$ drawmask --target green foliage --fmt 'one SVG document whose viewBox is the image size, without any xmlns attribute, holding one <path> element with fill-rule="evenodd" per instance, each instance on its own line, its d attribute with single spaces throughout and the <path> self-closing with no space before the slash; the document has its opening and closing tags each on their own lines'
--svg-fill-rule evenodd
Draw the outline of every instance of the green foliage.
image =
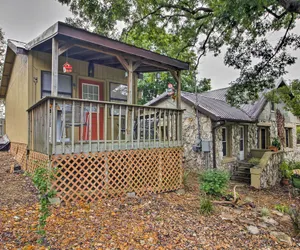
<svg viewBox="0 0 300 250">
<path fill-rule="evenodd" d="M 49 198 L 53 198 L 55 196 L 56 192 L 51 187 L 51 182 L 54 178 L 54 170 L 52 169 L 48 169 L 45 165 L 47 164 L 40 164 L 42 165 L 37 168 L 36 168 L 32 177 L 32 179 L 33 183 L 38 190 L 39 191 L 40 207 L 39 211 L 40 211 L 39 221 L 38 232 L 41 236 L 45 236 L 45 232 L 44 228 L 46 224 L 46 220 L 47 218 L 50 214 L 49 207 L 50 203 Z"/>
<path fill-rule="evenodd" d="M 260 212 L 261 212 L 261 215 L 264 216 L 269 216 L 270 214 L 270 212 L 268 208 L 264 207 L 263 207 Z"/>
<path fill-rule="evenodd" d="M 228 172 L 219 170 L 206 170 L 201 177 L 200 188 L 202 190 L 207 194 L 212 195 L 218 196 L 222 195 L 228 186 L 230 176 Z"/>
<path fill-rule="evenodd" d="M 278 211 L 282 213 L 289 213 L 289 207 L 285 205 L 280 204 L 276 204 L 274 208 Z"/>
<path fill-rule="evenodd" d="M 212 214 L 214 210 L 213 205 L 210 199 L 206 197 L 200 199 L 200 210 L 199 208 L 200 214 L 204 215 L 208 215 Z"/>
<path fill-rule="evenodd" d="M 298 80 L 293 80 L 290 85 L 286 85 L 281 87 L 277 89 L 275 89 L 266 94 L 267 99 L 274 102 L 275 103 L 284 103 L 285 107 L 284 105 L 285 110 L 289 111 L 295 115 L 296 116 L 300 116 L 300 81 Z M 298 129 L 297 127 L 297 131 L 298 133 Z"/>
<path fill-rule="evenodd" d="M 283 178 L 285 178 L 290 179 L 293 173 L 292 170 L 287 162 L 283 161 L 285 162 L 283 162 L 280 164 L 280 168 Z"/>
<path fill-rule="evenodd" d="M 272 142 L 272 146 L 273 146 L 279 149 L 280 151 L 281 147 L 281 144 L 278 138 L 276 137 L 274 138 L 273 138 Z"/>
<path fill-rule="evenodd" d="M 6 43 L 4 37 L 4 33 L 1 27 L 0 28 L 0 83 L 1 81 L 2 73 L 4 62 L 4 57 L 6 49 Z M 1 101 L 0 103 L 1 105 Z"/>
<path fill-rule="evenodd" d="M 296 49 L 300 47 L 299 40 L 300 36 L 297 32 L 293 32 L 299 18 L 299 1 L 291 0 L 282 1 L 268 0 L 188 0 L 134 0 L 130 1 L 124 0 L 109 1 L 95 0 L 57 0 L 61 3 L 68 5 L 74 16 L 68 19 L 68 22 L 114 38 L 183 60 L 191 62 L 192 70 L 196 70 L 200 60 L 210 51 L 216 56 L 220 54 L 222 47 L 227 49 L 224 62 L 227 66 L 240 71 L 240 75 L 236 80 L 231 82 L 232 86 L 228 92 L 227 99 L 231 104 L 236 105 L 257 99 L 260 92 L 266 88 L 274 87 L 274 81 L 287 72 L 286 67 L 295 63 L 296 58 L 287 52 L 289 48 Z M 275 45 L 266 39 L 270 33 L 277 33 L 280 37 Z"/>
<path fill-rule="evenodd" d="M 257 165 L 260 163 L 260 159 L 258 158 L 253 157 L 249 159 L 248 162 L 252 164 Z"/>
</svg>

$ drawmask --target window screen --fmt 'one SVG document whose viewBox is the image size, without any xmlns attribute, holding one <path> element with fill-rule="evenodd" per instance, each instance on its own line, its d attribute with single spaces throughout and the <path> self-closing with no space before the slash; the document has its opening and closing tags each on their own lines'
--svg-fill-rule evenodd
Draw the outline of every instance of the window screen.
<svg viewBox="0 0 300 250">
<path fill-rule="evenodd" d="M 68 75 L 60 74 L 58 76 L 58 96 L 65 97 L 72 97 L 72 76 Z M 51 72 L 42 72 L 42 94 L 41 92 L 42 97 L 49 96 L 51 95 L 51 83 L 52 77 Z"/>
</svg>

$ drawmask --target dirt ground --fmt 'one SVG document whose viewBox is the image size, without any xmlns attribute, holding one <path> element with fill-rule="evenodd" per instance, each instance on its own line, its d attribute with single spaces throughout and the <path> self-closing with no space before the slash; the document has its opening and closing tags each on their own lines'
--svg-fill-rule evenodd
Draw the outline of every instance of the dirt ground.
<svg viewBox="0 0 300 250">
<path fill-rule="evenodd" d="M 248 207 L 233 208 L 216 205 L 214 213 L 209 216 L 204 216 L 199 213 L 199 191 L 198 176 L 194 174 L 189 176 L 188 183 L 188 191 L 182 195 L 174 192 L 147 196 L 140 198 L 129 198 L 101 201 L 90 204 L 79 203 L 66 206 L 66 205 L 55 206 L 51 208 L 51 216 L 47 219 L 46 236 L 43 247 L 35 242 L 40 237 L 36 232 L 38 220 L 38 205 L 34 191 L 29 179 L 22 175 L 9 174 L 6 170 L 13 161 L 9 155 L 4 153 L 0 155 L 1 191 L 0 224 L 0 249 L 100 249 L 254 249 L 300 249 L 300 239 L 294 232 L 292 223 L 288 215 L 278 213 L 273 209 L 276 204 L 300 206 L 299 198 L 295 198 L 290 195 L 290 189 L 278 186 L 271 189 L 262 191 L 254 190 L 247 186 L 236 188 L 242 201 L 247 197 L 253 200 L 256 208 Z M 281 232 L 291 237 L 289 242 L 282 242 L 270 232 Z M 270 214 L 265 222 L 260 214 L 260 210 L 263 206 L 269 208 Z M 253 234 L 249 232 L 248 226 L 254 226 L 258 228 L 258 234 Z M 236 185 L 232 183 L 229 192 Z"/>
<path fill-rule="evenodd" d="M 9 174 L 11 165 L 17 164 L 13 157 L 7 152 L 0 152 L 0 208 L 3 207 L 21 206 L 33 204 L 37 201 L 36 194 L 36 190 L 31 181 L 29 177 L 26 177 L 21 174 Z"/>
</svg>

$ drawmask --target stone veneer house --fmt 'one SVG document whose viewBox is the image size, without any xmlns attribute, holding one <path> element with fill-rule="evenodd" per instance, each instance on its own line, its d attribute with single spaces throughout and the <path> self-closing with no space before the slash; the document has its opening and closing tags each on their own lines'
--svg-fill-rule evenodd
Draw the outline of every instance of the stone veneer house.
<svg viewBox="0 0 300 250">
<path fill-rule="evenodd" d="M 201 170 L 211 168 L 225 168 L 234 171 L 237 163 L 251 157 L 262 158 L 264 154 L 268 150 L 274 137 L 278 137 L 276 117 L 277 108 L 285 117 L 285 144 L 284 151 L 288 153 L 289 158 L 298 159 L 300 148 L 299 141 L 296 134 L 297 129 L 300 125 L 300 119 L 284 109 L 282 104 L 275 104 L 267 101 L 263 93 L 260 94 L 260 98 L 254 103 L 242 105 L 240 108 L 231 107 L 226 101 L 226 95 L 228 88 L 223 88 L 198 94 L 198 98 L 195 93 L 182 92 L 182 107 L 185 111 L 183 117 L 183 132 L 185 155 L 185 167 L 192 170 Z M 174 107 L 175 103 L 166 93 L 164 93 L 146 104 L 147 106 L 166 107 Z M 199 135 L 201 140 L 206 142 L 206 149 L 201 150 L 201 152 L 195 152 L 192 150 Z M 286 83 L 281 78 L 275 86 L 279 87 Z M 199 125 L 196 113 L 198 110 L 199 114 Z M 277 172 L 275 180 L 278 176 L 278 170 Z M 276 180 L 270 181 L 275 183 Z M 262 186 L 269 186 L 264 184 Z"/>
</svg>

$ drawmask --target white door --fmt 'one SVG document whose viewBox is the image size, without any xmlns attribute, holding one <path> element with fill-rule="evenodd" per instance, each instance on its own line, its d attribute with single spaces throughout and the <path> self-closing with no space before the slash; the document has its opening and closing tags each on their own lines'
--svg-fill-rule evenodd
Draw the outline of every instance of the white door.
<svg viewBox="0 0 300 250">
<path fill-rule="evenodd" d="M 241 126 L 240 129 L 240 143 L 239 148 L 240 152 L 239 157 L 240 160 L 244 160 L 244 138 L 245 140 L 244 136 L 245 138 L 244 133 L 244 127 Z"/>
</svg>

